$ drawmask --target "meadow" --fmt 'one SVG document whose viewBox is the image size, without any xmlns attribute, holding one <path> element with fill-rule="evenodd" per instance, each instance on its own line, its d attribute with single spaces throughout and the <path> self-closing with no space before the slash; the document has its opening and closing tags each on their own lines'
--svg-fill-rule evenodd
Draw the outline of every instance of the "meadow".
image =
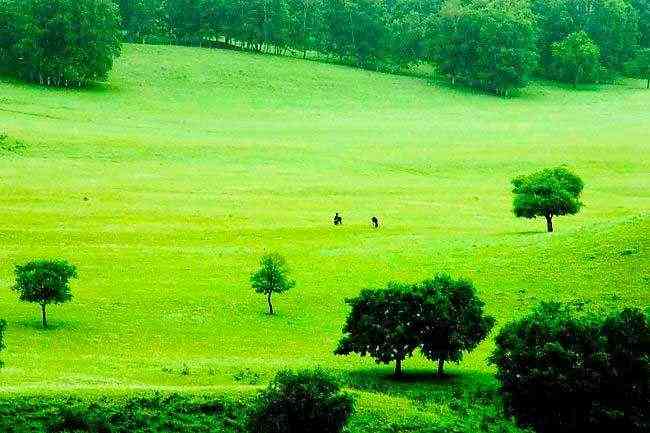
<svg viewBox="0 0 650 433">
<path fill-rule="evenodd" d="M 650 215 L 650 95 L 640 80 L 576 90 L 537 81 L 515 98 L 503 99 L 446 87 L 424 77 L 396 76 L 295 59 L 207 49 L 126 45 L 109 81 L 84 90 L 45 88 L 4 79 L 0 81 L 0 132 L 7 135 L 0 148 L 0 313 L 8 323 L 4 367 L 0 372 L 0 391 L 11 394 L 56 393 L 69 390 L 113 392 L 138 389 L 165 389 L 236 394 L 268 380 L 279 368 L 319 365 L 340 372 L 358 393 L 361 412 L 392 419 L 414 414 L 433 418 L 448 409 L 436 398 L 438 389 L 493 388 L 492 369 L 486 362 L 494 343 L 489 339 L 461 363 L 448 367 L 452 378 L 442 385 L 428 376 L 436 367 L 417 356 L 405 362 L 405 372 L 415 380 L 390 383 L 391 366 L 378 366 L 370 359 L 333 356 L 347 310 L 344 300 L 366 287 L 380 287 L 390 281 L 418 281 L 442 271 L 472 279 L 498 327 L 528 312 L 540 300 L 563 300 L 602 310 L 650 304 Z M 584 209 L 576 216 L 556 218 L 556 233 L 546 234 L 544 221 L 516 219 L 511 212 L 511 179 L 519 174 L 565 163 L 585 180 Z M 14 266 L 36 257 L 63 257 L 79 267 L 72 304 L 50 307 L 50 330 L 41 331 L 38 307 L 19 303 L 11 288 Z M 248 280 L 261 254 L 274 250 L 286 256 L 298 286 L 274 300 L 278 315 L 268 317 L 264 298 L 254 293 Z M 334 227 L 330 220 L 336 211 L 343 213 L 344 226 Z M 383 222 L 379 231 L 369 227 L 373 214 Z"/>
</svg>

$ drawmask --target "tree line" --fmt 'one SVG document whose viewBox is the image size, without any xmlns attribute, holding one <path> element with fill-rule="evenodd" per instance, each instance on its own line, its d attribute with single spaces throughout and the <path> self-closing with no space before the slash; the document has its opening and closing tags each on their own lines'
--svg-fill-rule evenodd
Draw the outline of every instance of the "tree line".
<svg viewBox="0 0 650 433">
<path fill-rule="evenodd" d="M 422 63 L 431 63 L 439 75 L 454 84 L 462 84 L 506 96 L 526 85 L 533 75 L 575 84 L 610 82 L 623 73 L 650 81 L 650 19 L 648 0 L 80 0 L 0 0 L 0 73 L 43 84 L 69 87 L 106 79 L 123 40 L 142 43 L 212 46 L 313 57 L 370 69 L 397 72 Z"/>
<path fill-rule="evenodd" d="M 533 75 L 575 84 L 611 81 L 625 72 L 641 78 L 650 78 L 648 72 L 636 66 L 644 57 L 637 59 L 633 67 L 627 66 L 640 48 L 650 48 L 650 17 L 648 0 L 300 0 L 119 0 L 124 35 L 130 42 L 164 43 L 203 46 L 227 46 L 253 51 L 317 56 L 366 68 L 395 71 L 421 63 L 431 62 L 453 84 L 459 83 L 506 95 L 523 86 Z"/>
</svg>

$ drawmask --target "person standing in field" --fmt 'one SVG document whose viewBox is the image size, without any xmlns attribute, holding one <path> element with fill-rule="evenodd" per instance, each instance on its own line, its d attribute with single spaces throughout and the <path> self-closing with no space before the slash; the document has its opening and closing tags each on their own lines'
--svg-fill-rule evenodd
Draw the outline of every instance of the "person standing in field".
<svg viewBox="0 0 650 433">
<path fill-rule="evenodd" d="M 378 229 L 380 225 L 379 220 L 376 216 L 373 216 L 371 219 L 371 223 L 373 227 L 373 228 Z"/>
<path fill-rule="evenodd" d="M 333 220 L 335 226 L 342 225 L 342 219 L 341 215 L 337 212 L 336 213 Z"/>
</svg>

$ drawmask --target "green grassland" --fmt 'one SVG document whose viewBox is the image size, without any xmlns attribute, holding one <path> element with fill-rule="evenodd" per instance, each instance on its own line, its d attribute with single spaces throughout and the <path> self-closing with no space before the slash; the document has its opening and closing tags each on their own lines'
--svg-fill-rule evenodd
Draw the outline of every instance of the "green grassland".
<svg viewBox="0 0 650 433">
<path fill-rule="evenodd" d="M 650 305 L 650 215 L 650 95 L 639 80 L 575 91 L 543 83 L 533 84 L 516 98 L 502 99 L 437 85 L 423 78 L 388 75 L 301 60 L 215 50 L 127 45 L 108 83 L 85 90 L 58 90 L 0 80 L 0 132 L 9 135 L 0 152 L 0 315 L 9 322 L 0 387 L 6 392 L 45 392 L 69 389 L 133 389 L 157 387 L 240 389 L 250 383 L 265 382 L 278 368 L 320 365 L 348 374 L 364 412 L 399 417 L 417 410 L 419 392 L 435 393 L 440 385 L 425 376 L 434 366 L 416 356 L 404 366 L 423 380 L 392 385 L 383 378 L 391 369 L 357 357 L 340 358 L 332 355 L 347 311 L 344 298 L 392 280 L 415 281 L 442 271 L 471 278 L 500 326 L 524 313 L 541 300 L 577 301 L 597 309 Z M 511 213 L 510 179 L 520 173 L 565 163 L 585 180 L 584 209 L 578 216 L 557 218 L 555 235 L 545 233 L 545 222 L 516 219 Z M 14 265 L 35 257 L 65 257 L 78 266 L 74 303 L 50 307 L 51 330 L 41 331 L 37 306 L 20 304 L 11 290 Z M 276 297 L 277 317 L 265 315 L 265 300 L 252 291 L 248 279 L 261 253 L 274 250 L 286 256 L 298 285 L 289 293 Z M 456 387 L 491 382 L 491 367 L 485 364 L 493 343 L 488 340 L 458 366 L 449 367 Z M 344 227 L 334 228 L 330 222 L 334 211 L 343 212 Z M 374 232 L 368 219 L 377 214 L 385 226 Z"/>
</svg>

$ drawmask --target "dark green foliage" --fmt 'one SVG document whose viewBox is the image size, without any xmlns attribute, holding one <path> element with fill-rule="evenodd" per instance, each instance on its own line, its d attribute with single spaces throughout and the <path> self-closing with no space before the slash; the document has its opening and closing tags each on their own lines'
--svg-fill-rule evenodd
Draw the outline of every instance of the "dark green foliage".
<svg viewBox="0 0 650 433">
<path fill-rule="evenodd" d="M 472 351 L 487 337 L 496 322 L 494 318 L 484 314 L 484 302 L 479 299 L 471 282 L 464 279 L 455 279 L 443 274 L 414 286 L 414 291 L 422 300 L 423 304 L 420 314 L 416 319 L 420 322 L 419 338 L 423 355 L 429 359 L 438 362 L 438 374 L 443 375 L 443 369 L 445 361 L 460 362 L 463 357 L 463 353 Z"/>
<path fill-rule="evenodd" d="M 630 0 L 631 7 L 634 7 L 638 15 L 638 25 L 640 36 L 640 47 L 650 48 L 650 0 Z"/>
<path fill-rule="evenodd" d="M 5 333 L 7 325 L 7 321 L 0 319 L 0 352 L 1 352 L 6 348 L 5 339 Z M 4 364 L 2 360 L 0 358 L 0 368 L 2 368 Z"/>
<path fill-rule="evenodd" d="M 319 370 L 304 370 L 299 372 L 287 371 L 279 372 L 267 389 L 261 392 L 254 406 L 249 414 L 248 429 L 249 433 L 299 433 L 303 432 L 318 433 L 336 433 L 341 432 L 353 410 L 354 402 L 350 396 L 341 392 L 338 383 L 326 372 Z"/>
<path fill-rule="evenodd" d="M 152 394 L 144 396 L 125 399 L 101 399 L 92 401 L 70 396 L 40 398 L 36 397 L 16 397 L 0 400 L 0 430 L 4 433 L 209 433 L 217 432 L 228 433 L 240 432 L 243 421 L 243 405 L 211 397 Z"/>
<path fill-rule="evenodd" d="M 439 71 L 450 78 L 452 84 L 458 82 L 502 95 L 507 96 L 517 89 L 525 86 L 536 65 L 535 24 L 533 16 L 527 3 L 523 2 L 476 2 L 463 4 L 455 0 L 449 0 L 443 7 L 435 23 L 435 27 L 432 33 L 431 58 Z"/>
<path fill-rule="evenodd" d="M 554 45 L 565 41 L 571 35 L 585 33 L 599 51 L 599 70 L 602 63 L 602 70 L 597 78 L 601 80 L 609 78 L 623 71 L 623 66 L 632 56 L 639 40 L 639 23 L 638 12 L 625 0 L 532 0 L 532 7 L 538 21 L 538 48 L 541 60 L 540 72 L 546 76 L 571 82 L 576 75 L 570 74 L 568 78 L 558 73 L 552 54 Z"/>
<path fill-rule="evenodd" d="M 0 4 L 0 24 L 10 19 L 11 23 L 7 26 L 0 26 L 0 58 L 4 64 L 1 72 L 26 80 L 54 86 L 80 86 L 89 82 L 106 80 L 113 63 L 113 58 L 120 54 L 120 37 L 118 8 L 109 0 L 24 0 L 19 2 L 11 0 L 3 0 Z"/>
<path fill-rule="evenodd" d="M 395 375 L 399 376 L 402 372 L 402 363 L 405 358 L 410 356 L 421 343 L 419 338 L 420 324 L 417 319 L 422 307 L 422 301 L 410 287 L 395 284 L 391 284 L 383 290 L 363 290 L 358 297 L 346 300 L 351 309 L 343 331 L 344 335 L 335 351 L 336 355 L 345 355 L 356 353 L 362 356 L 370 355 L 378 363 L 385 363 L 396 362 Z"/>
<path fill-rule="evenodd" d="M 580 83 L 593 83 L 598 81 L 601 70 L 600 59 L 600 49 L 590 38 L 586 32 L 582 31 L 568 35 L 563 41 L 552 44 L 551 51 L 553 76 L 558 80 L 573 83 L 575 88 Z"/>
<path fill-rule="evenodd" d="M 626 70 L 629 76 L 636 78 L 646 80 L 646 88 L 650 90 L 650 48 L 645 48 L 638 51 L 634 58 L 626 65 Z"/>
<path fill-rule="evenodd" d="M 250 276 L 251 284 L 256 293 L 267 295 L 267 301 L 270 315 L 274 314 L 271 298 L 274 293 L 283 293 L 289 290 L 295 286 L 295 281 L 289 278 L 289 270 L 284 258 L 278 254 L 271 254 L 263 256 L 260 260 L 260 268 Z"/>
<path fill-rule="evenodd" d="M 46 306 L 50 304 L 59 304 L 68 302 L 73 298 L 69 284 L 69 280 L 77 277 L 76 267 L 64 260 L 36 260 L 22 265 L 17 265 L 15 269 L 15 284 L 12 289 L 19 294 L 19 299 L 24 302 L 36 303 L 41 306 L 43 328 L 47 327 Z"/>
<path fill-rule="evenodd" d="M 362 356 L 370 355 L 378 363 L 396 362 L 395 376 L 401 375 L 403 361 L 419 347 L 426 358 L 438 362 L 438 374 L 442 375 L 445 361 L 459 362 L 465 353 L 472 350 L 485 339 L 494 325 L 494 318 L 483 314 L 484 303 L 477 297 L 471 282 L 462 279 L 455 280 L 446 275 L 438 275 L 434 279 L 411 285 L 390 284 L 384 290 L 365 290 L 356 298 L 346 300 L 352 308 L 343 330 L 344 334 L 335 352 L 338 356 L 356 353 Z"/>
<path fill-rule="evenodd" d="M 603 433 L 617 431 L 629 433 L 647 432 L 650 428 L 650 326 L 647 318 L 639 309 L 627 309 L 603 319 L 581 315 L 564 305 L 554 303 L 540 305 L 531 315 L 503 327 L 496 339 L 496 348 L 490 359 L 496 366 L 506 410 L 517 418 L 522 425 L 534 426 L 539 433 L 571 433 L 586 432 Z"/>
<path fill-rule="evenodd" d="M 516 217 L 533 218 L 541 216 L 546 218 L 548 233 L 553 231 L 552 219 L 554 216 L 571 215 L 576 214 L 581 208 L 580 195 L 584 186 L 581 179 L 564 167 L 547 169 L 528 175 L 520 176 L 512 180 L 514 197 L 513 204 L 513 210 Z"/>
</svg>

